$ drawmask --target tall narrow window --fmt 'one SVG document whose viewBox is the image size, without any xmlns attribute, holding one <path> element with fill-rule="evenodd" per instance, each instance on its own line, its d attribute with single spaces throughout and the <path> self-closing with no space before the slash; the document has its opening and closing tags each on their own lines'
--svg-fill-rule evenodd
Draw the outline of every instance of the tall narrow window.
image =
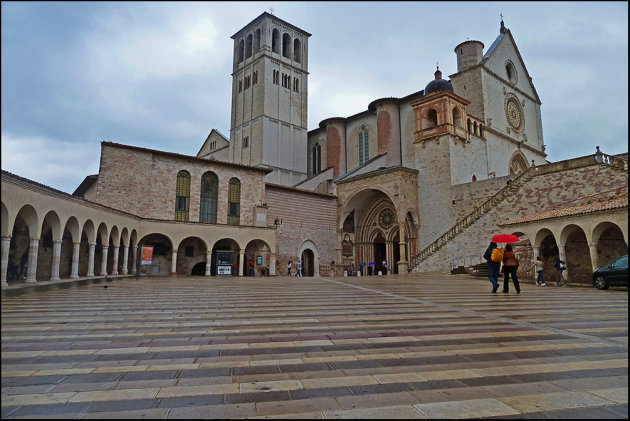
<svg viewBox="0 0 630 421">
<path fill-rule="evenodd" d="M 312 150 L 312 167 L 313 175 L 317 174 L 322 171 L 321 170 L 321 146 L 317 143 L 316 143 Z"/>
<path fill-rule="evenodd" d="M 294 60 L 299 63 L 301 62 L 301 45 L 300 40 L 296 38 L 294 41 Z"/>
<path fill-rule="evenodd" d="M 361 165 L 369 160 L 369 139 L 367 127 L 364 123 L 359 130 L 358 149 L 359 165 Z"/>
<path fill-rule="evenodd" d="M 189 219 L 190 186 L 190 172 L 183 170 L 177 174 L 176 194 L 175 213 L 175 221 L 188 221 Z"/>
<path fill-rule="evenodd" d="M 285 33 L 283 34 L 282 43 L 282 56 L 287 58 L 291 58 L 291 51 L 290 51 L 292 46 L 291 43 L 291 37 L 289 34 Z"/>
<path fill-rule="evenodd" d="M 272 52 L 275 53 L 280 53 L 280 33 L 278 29 L 274 28 L 272 32 Z"/>
<path fill-rule="evenodd" d="M 247 41 L 245 45 L 245 58 L 248 58 L 252 56 L 253 41 L 253 37 L 251 33 L 247 37 Z"/>
<path fill-rule="evenodd" d="M 239 63 L 243 61 L 244 55 L 244 40 L 240 40 L 238 50 L 238 61 Z"/>
<path fill-rule="evenodd" d="M 233 178 L 229 180 L 228 201 L 228 225 L 239 225 L 240 221 L 240 189 L 241 185 L 239 180 L 237 178 Z"/>
<path fill-rule="evenodd" d="M 203 174 L 201 181 L 200 208 L 200 222 L 211 223 L 216 223 L 217 217 L 218 180 L 218 177 L 212 172 L 207 172 Z"/>
<path fill-rule="evenodd" d="M 299 80 L 298 78 L 294 78 L 294 86 L 293 90 L 296 92 L 299 92 Z"/>
<path fill-rule="evenodd" d="M 254 54 L 259 52 L 260 48 L 260 37 L 261 33 L 260 29 L 256 29 L 255 33 L 254 34 L 254 41 L 253 45 L 254 49 Z"/>
<path fill-rule="evenodd" d="M 253 82 L 251 83 L 256 84 L 257 84 L 258 78 L 258 72 L 257 70 L 253 72 L 253 78 L 252 76 Z"/>
</svg>

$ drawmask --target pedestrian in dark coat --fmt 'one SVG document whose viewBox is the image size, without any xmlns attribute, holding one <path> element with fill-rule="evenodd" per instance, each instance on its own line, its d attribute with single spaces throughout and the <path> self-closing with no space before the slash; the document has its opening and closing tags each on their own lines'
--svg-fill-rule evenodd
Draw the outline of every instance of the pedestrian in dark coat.
<svg viewBox="0 0 630 421">
<path fill-rule="evenodd" d="M 503 254 L 504 278 L 503 293 L 509 293 L 509 280 L 510 274 L 518 295 L 520 292 L 520 287 L 517 276 L 517 269 L 519 264 L 518 260 L 513 252 L 511 244 L 507 244 L 505 250 Z"/>
<path fill-rule="evenodd" d="M 483 257 L 487 260 L 488 266 L 488 278 L 493 286 L 492 293 L 496 293 L 496 292 L 499 287 L 498 279 L 501 262 L 495 262 L 491 260 L 492 249 L 497 248 L 497 242 L 491 242 Z"/>
</svg>

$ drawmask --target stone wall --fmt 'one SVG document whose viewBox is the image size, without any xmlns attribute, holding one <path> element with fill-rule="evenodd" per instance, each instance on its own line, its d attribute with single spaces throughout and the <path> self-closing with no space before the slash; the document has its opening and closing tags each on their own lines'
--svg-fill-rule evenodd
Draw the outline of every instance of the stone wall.
<svg viewBox="0 0 630 421">
<path fill-rule="evenodd" d="M 319 262 L 324 265 L 335 259 L 335 248 L 337 237 L 336 231 L 337 203 L 337 198 L 331 195 L 314 193 L 298 189 L 269 184 L 267 184 L 265 196 L 268 207 L 268 221 L 271 225 L 276 218 L 282 220 L 282 225 L 278 226 L 277 235 L 277 273 L 286 274 L 286 265 L 290 259 L 294 262 L 298 259 L 299 246 L 306 240 L 311 240 L 318 249 L 313 251 L 319 255 Z"/>
<path fill-rule="evenodd" d="M 120 145 L 102 143 L 100 172 L 97 183 L 95 201 L 101 204 L 146 218 L 174 220 L 177 174 L 181 169 L 190 172 L 190 194 L 189 221 L 199 221 L 201 178 L 206 171 L 214 172 L 219 180 L 217 223 L 222 224 L 227 223 L 228 204 L 228 183 L 233 176 L 241 181 L 240 214 L 240 225 L 254 225 L 254 206 L 259 205 L 264 201 L 263 178 L 265 172 L 236 165 L 182 156 Z"/>
<path fill-rule="evenodd" d="M 539 167 L 541 174 L 534 177 L 493 209 L 459 234 L 434 254 L 417 266 L 414 271 L 448 270 L 452 259 L 462 256 L 483 255 L 493 234 L 504 233 L 499 224 L 545 210 L 585 204 L 594 197 L 614 197 L 628 191 L 628 176 L 625 172 L 613 169 L 609 165 L 595 164 L 584 164 L 593 157 L 585 157 Z M 486 183 L 491 189 L 492 183 L 500 182 L 500 178 L 477 184 L 481 187 Z M 479 194 L 485 194 L 483 189 L 478 189 Z M 464 194 L 464 186 L 459 191 Z"/>
</svg>

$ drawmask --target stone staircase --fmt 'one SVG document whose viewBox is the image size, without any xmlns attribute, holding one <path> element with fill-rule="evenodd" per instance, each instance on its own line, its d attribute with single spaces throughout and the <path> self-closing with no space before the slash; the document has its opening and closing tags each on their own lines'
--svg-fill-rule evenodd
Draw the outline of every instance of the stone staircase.
<svg viewBox="0 0 630 421">
<path fill-rule="evenodd" d="M 422 262 L 428 258 L 468 227 L 475 223 L 479 218 L 490 211 L 514 192 L 536 175 L 536 167 L 530 167 L 520 174 L 495 194 L 459 221 L 451 228 L 426 247 L 413 257 L 411 258 L 409 270 L 410 272 Z M 597 152 L 592 156 L 595 161 L 603 165 L 608 165 L 613 169 L 628 173 L 628 161 L 627 156 L 609 155 L 601 152 L 597 146 Z"/>
<path fill-rule="evenodd" d="M 504 200 L 533 177 L 535 173 L 535 167 L 530 167 L 513 179 L 504 187 L 486 201 L 460 220 L 450 229 L 438 238 L 412 258 L 410 271 L 441 248 L 468 227 Z"/>
</svg>

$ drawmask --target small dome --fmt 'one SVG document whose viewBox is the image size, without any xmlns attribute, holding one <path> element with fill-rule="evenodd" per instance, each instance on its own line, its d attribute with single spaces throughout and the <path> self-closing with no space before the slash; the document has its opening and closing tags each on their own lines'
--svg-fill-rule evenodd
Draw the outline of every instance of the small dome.
<svg viewBox="0 0 630 421">
<path fill-rule="evenodd" d="M 435 92 L 444 91 L 449 91 L 454 93 L 454 90 L 450 81 L 442 79 L 442 74 L 438 67 L 435 73 L 435 79 L 427 84 L 424 90 L 424 95 Z"/>
</svg>

